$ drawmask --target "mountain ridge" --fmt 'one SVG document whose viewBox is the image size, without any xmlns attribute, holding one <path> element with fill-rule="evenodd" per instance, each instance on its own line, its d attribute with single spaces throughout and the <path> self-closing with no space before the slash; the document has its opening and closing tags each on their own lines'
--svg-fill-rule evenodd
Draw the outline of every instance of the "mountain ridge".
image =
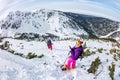
<svg viewBox="0 0 120 80">
<path fill-rule="evenodd" d="M 74 13 L 68 12 L 64 12 L 55 10 L 51 10 L 41 9 L 33 12 L 22 12 L 20 11 L 10 12 L 6 18 L 7 19 L 5 19 L 1 21 L 0 22 L 1 33 L 1 37 L 15 37 L 16 34 L 23 33 L 36 33 L 42 35 L 46 35 L 44 34 L 49 33 L 55 35 L 59 37 L 75 37 L 90 38 L 94 38 L 107 35 L 114 31 L 118 31 L 116 30 L 119 29 L 119 25 L 120 23 L 115 21 L 110 20 L 105 18 L 93 16 L 81 14 Z M 112 37 L 110 38 L 116 38 L 116 36 Z M 109 38 L 111 36 L 110 34 Z M 119 37 L 118 35 L 117 37 Z"/>
</svg>

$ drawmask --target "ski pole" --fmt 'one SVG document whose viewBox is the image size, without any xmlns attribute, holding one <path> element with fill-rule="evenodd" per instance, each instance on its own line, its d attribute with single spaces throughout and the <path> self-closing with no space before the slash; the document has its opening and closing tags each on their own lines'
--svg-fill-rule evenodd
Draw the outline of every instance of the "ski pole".
<svg viewBox="0 0 120 80">
<path fill-rule="evenodd" d="M 63 67 L 65 63 L 69 57 L 69 55 L 65 60 L 63 64 L 63 65 L 60 66 Z M 70 53 L 69 51 L 68 56 Z"/>
<path fill-rule="evenodd" d="M 65 65 L 65 63 L 69 57 L 70 52 L 69 50 L 68 56 L 65 60 L 64 63 Z"/>
</svg>

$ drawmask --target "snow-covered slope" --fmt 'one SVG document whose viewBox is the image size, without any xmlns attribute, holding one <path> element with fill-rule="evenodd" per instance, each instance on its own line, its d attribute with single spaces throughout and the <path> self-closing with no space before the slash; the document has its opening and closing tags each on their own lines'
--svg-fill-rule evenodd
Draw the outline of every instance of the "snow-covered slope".
<svg viewBox="0 0 120 80">
<path fill-rule="evenodd" d="M 40 42 L 34 41 L 28 42 L 23 40 L 7 39 L 3 39 L 3 40 L 0 44 L 2 44 L 6 41 L 9 41 L 10 45 L 10 49 L 14 50 L 15 52 L 13 53 L 21 53 L 25 55 L 25 56 L 30 52 L 34 53 L 37 55 L 41 55 L 41 54 L 45 55 L 41 58 L 39 58 L 27 59 L 27 58 L 12 54 L 6 50 L 4 50 L 0 49 L 0 80 L 41 80 L 70 80 L 74 77 L 75 78 L 71 80 L 111 80 L 109 73 L 109 67 L 114 61 L 115 65 L 114 80 L 119 80 L 120 78 L 120 70 L 119 72 L 120 64 L 120 57 L 116 57 L 117 61 L 114 59 L 114 55 L 115 55 L 119 54 L 120 50 L 119 45 L 118 47 L 117 43 L 107 41 L 97 40 L 84 40 L 84 45 L 86 42 L 87 49 L 86 47 L 85 51 L 90 50 L 90 52 L 92 52 L 90 56 L 85 57 L 80 61 L 79 59 L 77 62 L 77 68 L 71 72 L 67 72 L 61 71 L 60 66 L 61 65 L 63 64 L 65 60 L 68 56 L 69 49 L 68 47 L 69 45 L 74 46 L 76 42 L 77 41 L 54 41 L 53 44 L 53 51 L 48 50 L 45 42 Z M 99 66 L 99 67 L 96 74 L 100 72 L 98 71 L 102 69 L 100 68 L 103 68 L 101 73 L 98 75 L 96 79 L 94 79 L 95 75 L 91 73 L 88 73 L 87 70 L 90 67 L 91 63 L 98 57 L 99 57 L 102 63 L 101 63 L 103 67 Z M 110 52 L 112 49 L 116 49 L 117 51 L 115 54 L 114 52 L 110 54 Z M 97 50 L 100 49 L 103 48 L 102 53 Z M 92 54 L 93 53 L 95 54 Z"/>
</svg>

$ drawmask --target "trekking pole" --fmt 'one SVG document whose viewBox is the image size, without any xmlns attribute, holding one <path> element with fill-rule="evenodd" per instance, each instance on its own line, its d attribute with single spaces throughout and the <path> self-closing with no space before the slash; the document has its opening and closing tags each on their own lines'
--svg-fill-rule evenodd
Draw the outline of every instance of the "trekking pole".
<svg viewBox="0 0 120 80">
<path fill-rule="evenodd" d="M 64 63 L 65 65 L 65 63 L 69 57 L 70 52 L 69 50 L 68 56 L 65 60 Z"/>
<path fill-rule="evenodd" d="M 65 60 L 63 64 L 63 65 L 60 66 L 63 67 L 65 63 L 69 57 L 69 55 Z M 68 56 L 70 53 L 69 51 Z"/>
</svg>

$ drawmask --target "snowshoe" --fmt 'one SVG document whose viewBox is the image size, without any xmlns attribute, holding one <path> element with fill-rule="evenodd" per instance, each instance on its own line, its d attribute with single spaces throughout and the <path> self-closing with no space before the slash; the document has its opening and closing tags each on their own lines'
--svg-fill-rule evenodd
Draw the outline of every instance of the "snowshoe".
<svg viewBox="0 0 120 80">
<path fill-rule="evenodd" d="M 62 71 L 65 71 L 70 72 L 76 69 L 76 67 L 74 68 L 68 69 L 66 64 L 60 66 Z"/>
<path fill-rule="evenodd" d="M 66 65 L 67 64 L 65 64 L 61 66 L 61 70 L 64 71 L 70 72 L 71 70 L 72 69 L 68 69 Z"/>
<path fill-rule="evenodd" d="M 63 71 L 67 70 L 66 65 L 67 64 L 65 64 L 61 66 L 61 70 Z"/>
<path fill-rule="evenodd" d="M 62 68 L 62 71 L 68 70 L 66 68 Z"/>
</svg>

